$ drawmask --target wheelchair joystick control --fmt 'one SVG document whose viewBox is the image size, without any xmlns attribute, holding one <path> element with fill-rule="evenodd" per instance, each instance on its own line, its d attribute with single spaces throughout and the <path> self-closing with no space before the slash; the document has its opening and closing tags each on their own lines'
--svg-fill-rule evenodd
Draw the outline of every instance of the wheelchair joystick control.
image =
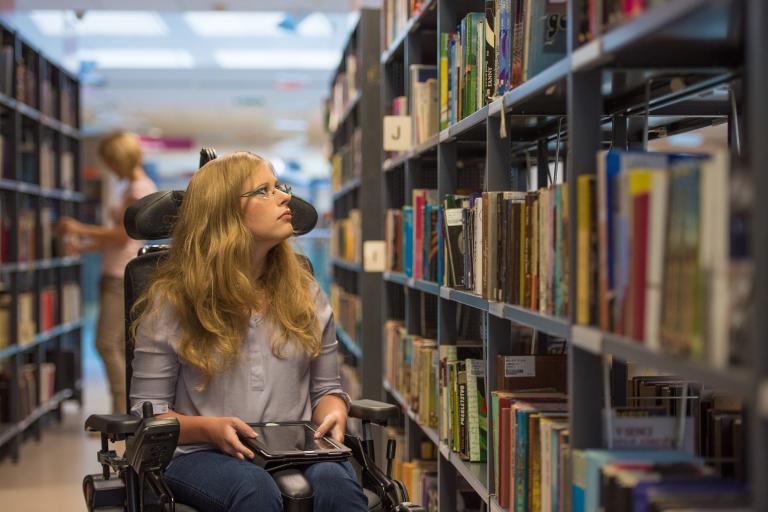
<svg viewBox="0 0 768 512">
<path fill-rule="evenodd" d="M 145 401 L 142 405 L 142 415 L 144 419 L 152 418 L 154 416 L 153 407 L 152 403 L 149 401 Z"/>
<path fill-rule="evenodd" d="M 387 461 L 386 472 L 387 478 L 392 478 L 392 463 L 395 456 L 396 450 L 396 439 L 389 439 L 387 445 L 387 452 L 386 457 Z"/>
</svg>

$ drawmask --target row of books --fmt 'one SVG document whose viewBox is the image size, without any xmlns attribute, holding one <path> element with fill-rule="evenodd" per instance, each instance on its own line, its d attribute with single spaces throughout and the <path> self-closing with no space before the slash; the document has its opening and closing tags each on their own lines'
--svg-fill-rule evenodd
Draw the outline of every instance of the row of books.
<svg viewBox="0 0 768 512">
<path fill-rule="evenodd" d="M 417 458 L 409 461 L 406 456 L 407 442 L 402 430 L 391 427 L 387 427 L 385 431 L 387 439 L 392 439 L 396 441 L 397 447 L 392 465 L 392 478 L 403 483 L 408 491 L 409 501 L 422 506 L 427 512 L 438 512 L 438 480 L 436 454 L 436 446 L 428 441 L 421 442 L 418 446 Z"/>
<path fill-rule="evenodd" d="M 16 99 L 34 108 L 38 108 L 37 87 L 37 57 L 28 56 L 18 56 L 16 60 Z"/>
<path fill-rule="evenodd" d="M 567 316 L 569 309 L 568 284 L 569 277 L 568 242 L 568 198 L 567 183 L 531 192 L 492 191 L 465 195 L 446 195 L 440 205 L 437 200 L 437 191 L 428 189 L 413 189 L 412 205 L 386 211 L 385 219 L 386 265 L 388 270 L 400 272 L 416 279 L 425 279 L 456 288 L 469 290 L 487 299 L 519 305 L 548 314 Z"/>
<path fill-rule="evenodd" d="M 344 56 L 345 68 L 336 75 L 332 88 L 332 95 L 329 99 L 328 110 L 328 129 L 332 132 L 336 130 L 343 114 L 350 102 L 358 92 L 360 81 L 357 58 L 353 48 Z"/>
<path fill-rule="evenodd" d="M 361 298 L 357 295 L 349 293 L 337 284 L 333 283 L 330 290 L 331 305 L 335 316 L 335 322 L 352 338 L 359 343 L 361 339 L 362 303 Z"/>
<path fill-rule="evenodd" d="M 38 74 L 35 68 L 36 58 L 28 58 L 20 57 L 15 62 L 15 74 L 14 70 L 14 46 L 5 44 L 0 49 L 0 93 L 10 97 L 14 96 L 13 88 L 14 80 L 16 85 L 16 99 L 34 108 L 38 108 L 37 89 L 37 78 Z M 40 88 L 39 109 L 42 114 L 58 119 L 71 126 L 75 125 L 77 105 L 75 101 L 74 84 L 64 77 L 55 78 L 52 74 L 52 68 L 48 67 L 47 72 L 40 78 Z"/>
<path fill-rule="evenodd" d="M 612 150 L 597 154 L 597 176 L 583 175 L 577 179 L 577 298 L 576 321 L 635 339 L 655 350 L 661 349 L 722 367 L 729 364 L 729 252 L 730 248 L 729 169 L 727 153 L 719 151 L 709 154 L 630 152 Z"/>
<path fill-rule="evenodd" d="M 438 132 L 439 120 L 437 67 L 433 65 L 420 65 L 414 64 L 409 66 L 410 79 L 409 112 L 411 118 L 413 146 L 424 143 L 430 137 Z"/>
<path fill-rule="evenodd" d="M 362 241 L 361 237 L 362 221 L 360 210 L 355 208 L 350 210 L 347 218 L 340 219 L 336 219 L 331 230 L 331 253 L 332 257 L 342 259 L 349 262 L 356 263 L 362 263 Z"/>
<path fill-rule="evenodd" d="M 21 156 L 21 166 L 17 170 L 16 178 L 20 181 L 36 184 L 45 189 L 59 188 L 63 190 L 74 191 L 76 186 L 75 179 L 74 157 L 72 151 L 67 149 L 61 153 L 58 162 L 59 167 L 57 171 L 57 156 L 53 146 L 53 142 L 50 137 L 43 138 L 38 148 L 34 141 L 34 135 L 27 135 L 27 130 L 23 130 L 22 140 L 19 149 Z M 5 159 L 8 155 L 5 149 L 6 141 L 4 136 L 0 135 L 0 158 Z M 10 171 L 10 166 L 3 161 L 0 165 L 4 170 Z"/>
<path fill-rule="evenodd" d="M 384 0 L 382 16 L 383 20 L 382 41 L 382 48 L 387 49 L 391 46 L 392 42 L 399 36 L 410 19 L 422 12 L 425 4 L 425 0 Z"/>
<path fill-rule="evenodd" d="M 358 126 L 354 131 L 350 142 L 338 150 L 331 158 L 331 183 L 332 191 L 335 192 L 342 188 L 342 186 L 352 180 L 362 177 L 362 129 Z"/>
<path fill-rule="evenodd" d="M 53 329 L 56 325 L 70 323 L 76 321 L 80 318 L 80 288 L 77 282 L 67 282 L 62 285 L 62 294 L 59 298 L 55 287 L 46 287 L 41 290 L 38 297 L 35 292 L 22 292 L 17 295 L 17 314 L 16 319 L 18 344 L 23 345 L 32 343 L 37 334 Z M 10 335 L 12 314 L 11 309 L 11 294 L 6 292 L 0 292 L 0 350 L 10 345 L 12 341 Z M 59 300 L 61 300 L 61 320 L 57 323 Z M 38 304 L 36 313 L 35 306 L 36 300 Z"/>
<path fill-rule="evenodd" d="M 51 207 L 40 207 L 40 219 L 41 241 L 39 247 L 36 241 L 36 211 L 32 208 L 27 207 L 20 210 L 17 219 L 17 253 L 13 255 L 10 249 L 11 226 L 10 221 L 12 217 L 4 215 L 0 222 L 0 263 L 19 262 L 31 262 L 35 260 L 64 257 L 73 254 L 66 249 L 65 238 L 55 233 L 55 227 L 58 217 L 55 209 Z M 0 197 L 0 211 L 6 213 L 3 202 L 4 198 Z"/>
<path fill-rule="evenodd" d="M 569 445 L 566 356 L 561 353 L 530 355 L 498 355 L 494 366 L 497 388 L 486 402 L 485 362 L 482 358 L 482 347 L 478 342 L 436 346 L 434 340 L 408 334 L 402 322 L 390 319 L 385 326 L 385 370 L 387 379 L 424 426 L 435 428 L 437 422 L 439 440 L 462 458 L 474 462 L 486 461 L 491 448 L 495 462 L 493 475 L 497 499 L 502 507 L 517 510 L 598 510 L 586 505 L 581 482 L 570 483 L 572 463 Z M 703 476 L 723 482 L 743 479 L 746 473 L 741 407 L 739 403 L 694 383 L 671 376 L 647 374 L 647 370 L 632 368 L 626 386 L 626 406 L 612 408 L 604 419 L 606 424 L 604 444 L 620 457 L 629 452 L 627 457 L 641 459 L 652 450 L 665 450 L 681 460 L 697 460 Z M 488 447 L 489 429 L 493 431 L 494 446 Z M 564 350 L 562 344 L 551 344 L 555 352 Z M 607 508 L 604 510 L 633 510 L 629 508 Z M 435 397 L 435 372 L 439 388 Z M 488 406 L 493 420 L 488 425 Z"/>
<path fill-rule="evenodd" d="M 411 126 L 409 146 L 413 147 L 423 143 L 429 138 L 437 133 L 439 113 L 438 106 L 438 96 L 439 90 L 437 76 L 437 67 L 433 65 L 412 64 L 409 68 L 410 80 L 410 90 L 408 96 L 398 96 L 393 99 L 389 109 L 389 115 L 409 118 Z M 387 158 L 394 157 L 396 153 L 390 153 Z"/>
<path fill-rule="evenodd" d="M 439 34 L 439 55 L 441 97 L 440 112 L 440 130 L 444 129 L 481 108 L 492 100 L 524 82 L 564 57 L 566 50 L 566 2 L 554 2 L 542 0 L 485 0 L 485 12 L 470 12 L 463 17 L 455 32 Z"/>
<path fill-rule="evenodd" d="M 388 320 L 384 327 L 385 361 L 385 376 L 391 387 L 401 395 L 408 406 L 417 416 L 420 424 L 437 429 L 438 423 L 437 369 L 433 363 L 433 358 L 437 350 L 436 340 L 408 334 L 402 321 Z"/>
<path fill-rule="evenodd" d="M 47 403 L 51 400 L 55 392 L 56 365 L 51 362 L 44 362 L 39 365 L 39 380 L 35 378 L 36 364 L 24 364 L 18 376 L 18 399 L 19 413 L 22 418 L 28 417 L 38 405 Z M 1 373 L 0 378 L 0 424 L 10 422 L 12 417 L 10 413 L 10 373 Z M 38 389 L 39 391 L 39 402 L 38 399 Z"/>
</svg>

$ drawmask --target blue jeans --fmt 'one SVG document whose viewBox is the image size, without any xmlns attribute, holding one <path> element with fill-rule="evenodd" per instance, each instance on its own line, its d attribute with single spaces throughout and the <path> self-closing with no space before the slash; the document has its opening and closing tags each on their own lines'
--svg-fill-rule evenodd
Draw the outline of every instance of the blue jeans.
<svg viewBox="0 0 768 512">
<path fill-rule="evenodd" d="M 215 511 L 227 512 L 282 511 L 282 500 L 280 491 L 271 476 L 262 468 L 250 462 L 242 461 L 217 451 L 200 451 L 178 457 L 172 461 L 165 473 L 167 482 L 178 502 L 194 507 L 200 512 Z M 350 462 L 339 463 L 327 462 L 307 466 L 304 473 L 314 492 L 314 512 L 351 511 L 368 512 L 367 501 L 358 482 L 353 468 Z"/>
</svg>

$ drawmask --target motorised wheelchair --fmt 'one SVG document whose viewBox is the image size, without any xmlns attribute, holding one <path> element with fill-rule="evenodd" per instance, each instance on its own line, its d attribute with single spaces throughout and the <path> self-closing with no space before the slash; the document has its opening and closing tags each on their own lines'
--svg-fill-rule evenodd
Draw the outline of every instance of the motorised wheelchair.
<svg viewBox="0 0 768 512">
<path fill-rule="evenodd" d="M 195 511 L 191 507 L 176 502 L 171 491 L 164 481 L 164 470 L 171 461 L 179 436 L 179 422 L 175 419 L 153 418 L 152 405 L 147 401 L 143 406 L 143 418 L 130 415 L 92 415 L 85 421 L 85 430 L 101 433 L 101 449 L 96 456 L 103 472 L 86 476 L 82 484 L 88 511 L 112 511 L 145 512 L 165 510 L 185 512 Z M 391 465 L 396 448 L 394 440 L 389 440 L 387 446 L 387 470 L 383 471 L 376 465 L 371 424 L 383 426 L 399 413 L 395 406 L 371 400 L 361 400 L 352 402 L 349 417 L 362 419 L 362 438 L 349 434 L 345 435 L 345 443 L 352 451 L 352 460 L 357 469 L 370 510 L 385 512 L 404 511 L 423 511 L 422 507 L 409 503 L 406 489 L 402 483 L 391 478 Z M 161 240 L 169 238 L 173 222 L 184 197 L 184 191 L 156 192 L 136 202 L 126 212 L 125 225 L 128 235 L 136 239 Z M 125 269 L 126 348 L 127 378 L 126 394 L 130 394 L 133 352 L 133 339 L 129 328 L 133 304 L 147 285 L 154 270 L 167 253 L 167 244 L 144 247 Z M 281 491 L 285 511 L 312 511 L 313 492 L 299 467 L 285 467 L 271 473 Z M 293 214 L 294 233 L 303 234 L 313 229 L 317 221 L 317 213 L 311 205 L 297 197 L 293 197 L 289 204 Z M 110 449 L 109 443 L 125 440 L 125 451 L 122 456 Z M 201 153 L 200 166 L 216 156 L 213 150 L 203 149 Z"/>
</svg>

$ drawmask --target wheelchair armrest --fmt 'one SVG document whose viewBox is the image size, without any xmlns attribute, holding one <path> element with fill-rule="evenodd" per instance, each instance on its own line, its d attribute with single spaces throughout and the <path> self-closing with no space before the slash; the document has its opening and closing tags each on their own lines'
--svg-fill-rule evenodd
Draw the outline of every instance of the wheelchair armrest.
<svg viewBox="0 0 768 512">
<path fill-rule="evenodd" d="M 383 402 L 367 399 L 358 400 L 352 401 L 349 413 L 349 417 L 357 418 L 386 426 L 388 419 L 397 417 L 398 411 L 397 406 Z"/>
<path fill-rule="evenodd" d="M 104 433 L 110 435 L 129 435 L 134 434 L 142 422 L 141 418 L 131 415 L 100 415 L 96 414 L 88 417 L 85 423 L 85 430 L 90 431 L 94 431 Z"/>
</svg>

